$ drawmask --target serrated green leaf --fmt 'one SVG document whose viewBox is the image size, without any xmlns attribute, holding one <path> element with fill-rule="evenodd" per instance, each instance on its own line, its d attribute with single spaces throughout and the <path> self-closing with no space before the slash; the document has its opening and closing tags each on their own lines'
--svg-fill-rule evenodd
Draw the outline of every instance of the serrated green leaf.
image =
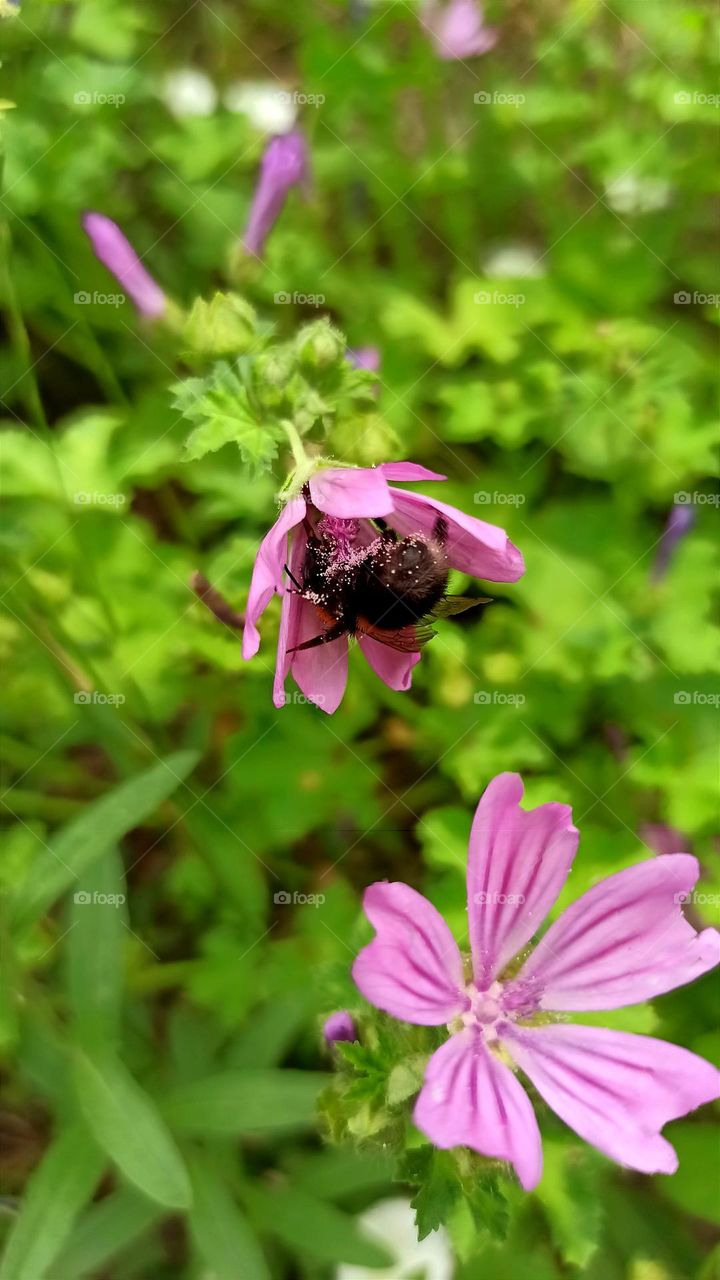
<svg viewBox="0 0 720 1280">
<path fill-rule="evenodd" d="M 77 1215 L 90 1198 L 102 1172 L 104 1160 L 101 1152 L 84 1129 L 74 1128 L 58 1135 L 51 1144 L 29 1182 L 19 1215 L 10 1231 L 0 1268 L 0 1280 L 44 1280 L 70 1232 Z"/>
<path fill-rule="evenodd" d="M 118 1058 L 109 1053 L 87 1054 L 78 1050 L 74 1064 L 74 1078 L 78 1104 L 97 1142 L 132 1183 L 152 1199 L 169 1208 L 188 1209 L 193 1200 L 190 1181 L 182 1159 L 154 1103 L 130 1074 Z"/>
<path fill-rule="evenodd" d="M 237 373 L 227 363 L 219 363 L 209 377 L 202 379 L 189 379 L 175 387 L 174 406 L 195 426 L 187 440 L 185 455 L 188 461 L 198 460 L 230 443 L 235 443 L 239 449 L 244 463 L 252 473 L 268 469 L 277 453 L 278 440 L 284 435 L 279 425 L 271 420 L 259 421 L 250 404 L 246 388 Z"/>
<path fill-rule="evenodd" d="M 456 1167 L 450 1154 L 428 1146 L 424 1146 L 413 1151 L 407 1152 L 400 1166 L 399 1177 L 418 1185 L 418 1189 L 412 1199 L 411 1204 L 414 1210 L 419 1240 L 423 1239 L 446 1222 L 460 1195 L 460 1184 Z"/>
<path fill-rule="evenodd" d="M 16 896 L 12 912 L 13 923 L 22 928 L 38 917 L 69 888 L 78 886 L 81 876 L 92 863 L 126 834 L 151 816 L 193 769 L 198 759 L 197 752 L 183 751 L 167 757 L 143 772 L 115 787 L 99 799 L 87 805 L 83 813 L 49 839 L 47 846 L 40 850 Z"/>
</svg>

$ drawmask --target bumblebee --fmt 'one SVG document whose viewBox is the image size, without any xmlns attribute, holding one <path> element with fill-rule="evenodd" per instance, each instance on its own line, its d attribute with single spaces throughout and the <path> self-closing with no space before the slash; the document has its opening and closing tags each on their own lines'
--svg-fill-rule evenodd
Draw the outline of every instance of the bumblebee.
<svg viewBox="0 0 720 1280">
<path fill-rule="evenodd" d="M 446 557 L 447 523 L 438 516 L 431 535 L 413 534 L 402 538 L 381 520 L 374 521 L 377 537 L 360 546 L 340 541 L 335 533 L 321 524 L 314 530 L 307 526 L 307 545 L 300 583 L 285 566 L 296 594 L 314 605 L 324 631 L 289 650 L 295 652 L 332 642 L 344 635 L 367 636 L 396 651 L 408 653 L 417 651 L 437 633 L 430 624 L 433 620 L 459 613 L 488 601 L 483 599 L 446 595 L 450 569 Z"/>
</svg>

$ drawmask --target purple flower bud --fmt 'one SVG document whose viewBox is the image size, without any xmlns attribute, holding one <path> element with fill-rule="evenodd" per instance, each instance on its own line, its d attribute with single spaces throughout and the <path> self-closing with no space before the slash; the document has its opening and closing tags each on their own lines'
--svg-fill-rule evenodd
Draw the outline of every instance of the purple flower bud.
<svg viewBox="0 0 720 1280">
<path fill-rule="evenodd" d="M 157 318 L 166 311 L 167 299 L 161 288 L 144 267 L 135 251 L 119 227 L 112 219 L 96 212 L 88 212 L 83 217 L 83 226 L 91 242 L 95 255 L 116 278 L 142 315 Z"/>
<path fill-rule="evenodd" d="M 353 1018 L 347 1010 L 341 1010 L 330 1015 L 323 1025 L 323 1033 L 325 1040 L 329 1043 L 340 1041 L 354 1042 L 358 1040 L 357 1030 Z"/>
<path fill-rule="evenodd" d="M 665 527 L 651 572 L 651 580 L 658 583 L 668 571 L 675 550 L 678 544 L 693 527 L 695 520 L 695 512 L 693 507 L 685 504 L 675 504 L 672 508 Z"/>
<path fill-rule="evenodd" d="M 255 191 L 246 230 L 243 239 L 244 248 L 249 253 L 261 258 L 267 237 L 282 209 L 290 189 L 307 178 L 309 165 L 307 145 L 303 135 L 298 130 L 272 138 L 263 154 L 259 181 Z"/>
<path fill-rule="evenodd" d="M 482 7 L 473 0 L 452 0 L 446 5 L 439 5 L 433 0 L 423 13 L 422 22 L 430 36 L 438 56 L 444 60 L 460 60 L 486 53 L 496 45 L 498 36 L 497 29 L 485 25 Z"/>
<path fill-rule="evenodd" d="M 379 371 L 380 365 L 380 352 L 378 348 L 374 346 L 369 346 L 355 349 L 348 349 L 347 354 L 347 359 L 355 368 L 375 372 Z"/>
</svg>

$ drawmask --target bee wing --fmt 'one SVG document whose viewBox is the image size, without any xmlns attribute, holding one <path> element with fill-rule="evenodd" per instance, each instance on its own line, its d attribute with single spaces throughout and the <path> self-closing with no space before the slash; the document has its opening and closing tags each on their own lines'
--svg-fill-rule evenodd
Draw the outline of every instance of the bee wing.
<svg viewBox="0 0 720 1280">
<path fill-rule="evenodd" d="M 398 652 L 409 653 L 417 652 L 421 647 L 432 639 L 437 633 L 431 626 L 421 624 L 408 626 L 392 630 L 379 628 L 362 618 L 357 621 L 356 630 L 358 634 L 366 636 Z"/>
<path fill-rule="evenodd" d="M 491 598 L 487 597 L 482 598 L 459 596 L 445 596 L 432 609 L 427 616 L 432 619 L 439 619 L 459 614 L 477 606 L 491 602 Z"/>
</svg>

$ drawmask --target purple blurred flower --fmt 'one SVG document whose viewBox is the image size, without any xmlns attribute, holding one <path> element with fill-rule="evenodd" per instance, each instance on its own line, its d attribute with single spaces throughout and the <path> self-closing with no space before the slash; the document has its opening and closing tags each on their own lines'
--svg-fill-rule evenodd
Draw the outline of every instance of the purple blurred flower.
<svg viewBox="0 0 720 1280">
<path fill-rule="evenodd" d="M 243 245 L 246 251 L 258 257 L 262 256 L 267 237 L 282 209 L 290 189 L 308 178 L 309 162 L 307 144 L 302 133 L 296 130 L 272 138 L 262 156 L 260 176 L 254 195 L 247 226 L 243 239 Z"/>
<path fill-rule="evenodd" d="M 433 498 L 398 488 L 389 482 L 442 481 L 445 477 L 412 462 L 391 462 L 372 468 L 324 468 L 313 473 L 306 491 L 288 502 L 258 549 L 248 598 L 243 643 L 243 657 L 250 660 L 258 651 L 260 640 L 257 624 L 274 593 L 283 597 L 273 698 L 276 707 L 285 705 L 284 683 L 290 673 L 306 697 L 330 715 L 338 708 L 345 690 L 348 668 L 348 634 L 309 649 L 296 648 L 323 631 L 323 620 L 315 605 L 291 588 L 284 571 L 287 565 L 296 580 L 302 581 L 309 530 L 330 543 L 339 572 L 379 536 L 374 520 L 381 519 L 403 537 L 431 538 L 439 516 L 448 528 L 445 549 L 448 565 L 474 577 L 501 582 L 516 582 L 525 571 L 523 557 L 502 528 L 478 519 Z M 420 659 L 420 652 L 399 651 L 363 634 L 358 637 L 359 648 L 380 679 L 393 690 L 408 690 L 413 668 Z"/>
<path fill-rule="evenodd" d="M 643 823 L 640 828 L 640 836 L 644 843 L 656 854 L 661 856 L 680 852 L 686 852 L 692 847 L 687 839 L 677 830 L 663 823 Z"/>
<path fill-rule="evenodd" d="M 459 60 L 484 54 L 496 46 L 498 36 L 497 28 L 485 26 L 482 6 L 474 0 L 452 0 L 444 5 L 432 0 L 422 15 L 422 21 L 431 38 L 438 56 L 444 60 Z"/>
<path fill-rule="evenodd" d="M 348 1011 L 342 1010 L 334 1013 L 328 1017 L 323 1026 L 323 1033 L 325 1040 L 329 1043 L 340 1041 L 356 1042 L 358 1038 L 356 1026 L 352 1017 Z"/>
<path fill-rule="evenodd" d="M 689 505 L 676 503 L 672 508 L 667 520 L 654 563 L 651 572 L 651 579 L 655 582 L 662 580 L 668 570 L 676 548 L 679 543 L 693 527 L 695 520 L 695 512 L 693 507 Z"/>
<path fill-rule="evenodd" d="M 412 1118 L 419 1129 L 440 1149 L 466 1145 L 488 1157 L 512 1162 L 526 1191 L 538 1185 L 542 1169 L 541 1137 L 531 1103 L 513 1068 L 520 1068 L 547 1104 L 584 1139 L 618 1163 L 646 1173 L 674 1173 L 677 1155 L 660 1131 L 664 1124 L 719 1096 L 720 1074 L 712 1065 L 682 1047 L 646 1036 L 553 1020 L 553 1014 L 614 1009 L 652 999 L 697 978 L 720 963 L 720 933 L 711 927 L 698 933 L 684 916 L 680 905 L 699 877 L 698 860 L 685 853 L 653 858 L 612 875 L 591 888 L 556 919 L 516 972 L 506 967 L 523 952 L 557 898 L 570 871 L 579 838 L 568 805 L 550 802 L 528 812 L 519 808 L 524 788 L 519 775 L 506 773 L 493 779 L 479 803 L 470 838 L 467 879 L 472 978 L 468 983 L 462 955 L 444 919 L 424 897 L 404 883 L 375 883 L 366 890 L 363 907 L 378 936 L 356 958 L 352 976 L 365 999 L 404 1022 L 439 1027 L 449 1023 L 450 1036 L 430 1058 Z"/>
<path fill-rule="evenodd" d="M 137 254 L 117 224 L 110 218 L 96 212 L 88 212 L 82 217 L 83 226 L 91 242 L 95 255 L 116 278 L 142 315 L 157 318 L 166 311 L 167 299 L 161 288 L 144 267 Z"/>
<path fill-rule="evenodd" d="M 378 347 L 371 346 L 354 349 L 348 349 L 347 354 L 347 359 L 355 368 L 375 372 L 379 371 L 380 365 L 380 352 Z"/>
</svg>

